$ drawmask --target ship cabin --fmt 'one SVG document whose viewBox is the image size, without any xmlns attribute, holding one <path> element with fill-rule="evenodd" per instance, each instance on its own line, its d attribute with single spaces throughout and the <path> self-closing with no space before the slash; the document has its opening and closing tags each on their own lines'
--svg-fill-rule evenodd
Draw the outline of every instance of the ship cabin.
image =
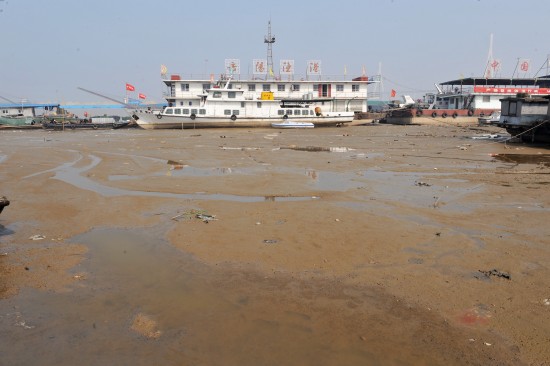
<svg viewBox="0 0 550 366">
<path fill-rule="evenodd" d="M 532 96 L 520 93 L 516 96 L 501 99 L 501 116 L 499 124 L 504 126 L 511 125 L 524 125 L 529 126 L 534 123 L 541 122 L 545 120 L 550 120 L 550 110 L 549 106 L 550 96 Z"/>
<path fill-rule="evenodd" d="M 308 80 L 304 78 L 297 80 L 282 80 L 278 78 L 263 80 L 255 78 L 230 80 L 222 74 L 219 83 L 214 83 L 213 76 L 209 79 L 191 78 L 184 78 L 177 74 L 173 74 L 162 80 L 166 86 L 164 96 L 170 107 L 191 108 L 197 109 L 204 103 L 205 97 L 210 89 L 219 89 L 220 94 L 208 95 L 209 101 L 216 98 L 232 98 L 240 95 L 246 101 L 262 100 L 262 93 L 271 93 L 274 100 L 307 100 L 311 103 L 318 103 L 333 111 L 367 111 L 367 97 L 375 97 L 368 93 L 367 85 L 379 82 L 369 77 L 362 77 L 346 80 Z M 228 89 L 227 95 L 224 94 L 223 89 Z"/>
<path fill-rule="evenodd" d="M 525 93 L 533 95 L 546 95 L 550 94 L 550 75 L 538 78 L 494 78 L 472 77 L 448 81 L 436 85 L 437 93 L 427 93 L 422 102 L 433 109 L 476 109 L 499 110 L 501 107 L 501 98 L 519 93 Z"/>
<path fill-rule="evenodd" d="M 0 104 L 0 116 L 9 116 L 13 117 L 18 116 L 31 117 L 35 117 L 42 114 L 37 112 L 41 110 L 48 114 L 49 111 L 53 111 L 59 108 L 61 106 L 58 104 L 47 104 L 15 103 L 10 103 L 6 104 Z"/>
</svg>

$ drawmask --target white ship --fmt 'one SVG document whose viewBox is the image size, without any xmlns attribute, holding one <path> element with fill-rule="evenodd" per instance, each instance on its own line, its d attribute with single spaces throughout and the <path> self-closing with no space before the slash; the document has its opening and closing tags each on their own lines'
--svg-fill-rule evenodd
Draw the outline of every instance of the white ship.
<svg viewBox="0 0 550 366">
<path fill-rule="evenodd" d="M 139 126 L 145 129 L 174 129 L 220 127 L 271 127 L 272 123 L 282 122 L 290 118 L 294 121 L 312 123 L 316 126 L 339 126 L 353 121 L 354 112 L 346 111 L 334 111 L 331 98 L 303 99 L 276 99 L 273 92 L 262 92 L 257 99 L 246 95 L 244 90 L 238 87 L 228 79 L 223 86 L 218 84 L 198 95 L 198 100 L 171 104 L 160 111 L 148 110 L 133 110 L 131 114 Z"/>
</svg>

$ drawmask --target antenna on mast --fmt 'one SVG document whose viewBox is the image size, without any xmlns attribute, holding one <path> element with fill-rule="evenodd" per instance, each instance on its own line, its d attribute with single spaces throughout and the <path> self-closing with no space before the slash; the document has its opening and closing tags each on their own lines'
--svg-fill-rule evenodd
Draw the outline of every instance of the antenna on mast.
<svg viewBox="0 0 550 366">
<path fill-rule="evenodd" d="M 268 35 L 264 37 L 264 41 L 267 45 L 267 59 L 268 75 L 272 77 L 273 77 L 274 73 L 273 68 L 273 63 L 272 46 L 274 42 L 275 44 L 275 38 L 271 33 L 271 22 L 269 19 L 268 24 Z"/>
</svg>

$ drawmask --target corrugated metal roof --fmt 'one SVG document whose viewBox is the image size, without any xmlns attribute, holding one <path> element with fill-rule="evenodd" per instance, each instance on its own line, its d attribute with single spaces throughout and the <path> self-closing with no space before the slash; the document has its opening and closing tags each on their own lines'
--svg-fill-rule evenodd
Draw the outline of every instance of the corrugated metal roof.
<svg viewBox="0 0 550 366">
<path fill-rule="evenodd" d="M 438 84 L 443 85 L 447 85 L 486 86 L 529 86 L 550 87 L 550 75 L 546 75 L 539 78 L 493 78 L 473 77 L 453 80 L 444 82 Z"/>
</svg>

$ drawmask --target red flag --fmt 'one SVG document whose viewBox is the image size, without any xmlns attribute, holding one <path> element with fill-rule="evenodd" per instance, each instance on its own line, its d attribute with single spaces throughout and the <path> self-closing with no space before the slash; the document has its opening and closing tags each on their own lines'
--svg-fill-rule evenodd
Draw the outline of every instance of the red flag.
<svg viewBox="0 0 550 366">
<path fill-rule="evenodd" d="M 393 97 L 397 96 L 396 95 L 396 91 L 393 89 L 392 88 L 390 96 Z"/>
<path fill-rule="evenodd" d="M 135 89 L 136 88 L 132 85 L 128 83 L 126 83 L 126 90 L 129 91 L 134 91 Z"/>
<path fill-rule="evenodd" d="M 146 99 L 146 96 L 144 94 L 140 93 L 139 92 L 138 97 L 141 99 Z"/>
</svg>

